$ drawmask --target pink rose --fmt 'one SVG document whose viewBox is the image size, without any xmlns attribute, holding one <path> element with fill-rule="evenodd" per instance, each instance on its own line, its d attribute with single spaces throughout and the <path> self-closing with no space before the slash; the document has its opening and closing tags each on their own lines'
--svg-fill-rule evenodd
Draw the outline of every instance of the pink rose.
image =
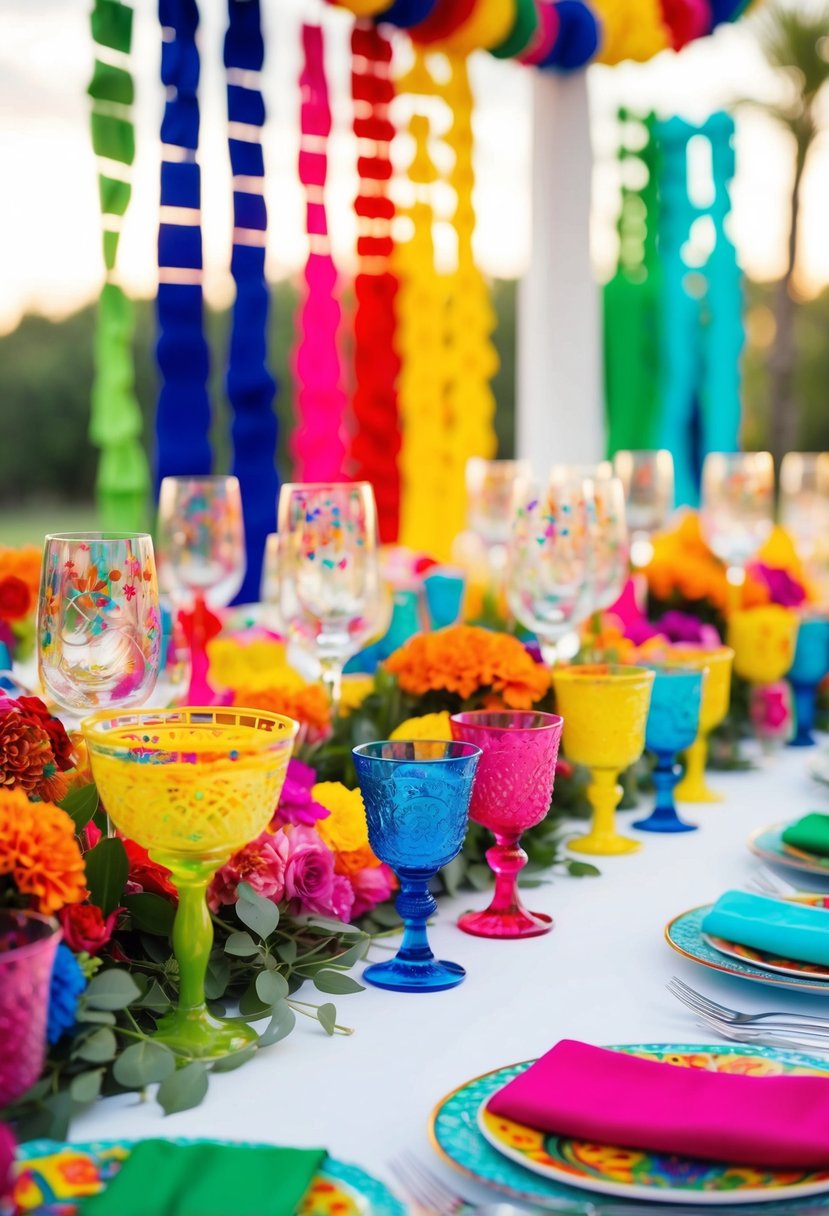
<svg viewBox="0 0 829 1216">
<path fill-rule="evenodd" d="M 348 879 L 334 874 L 334 856 L 313 828 L 301 825 L 293 828 L 288 836 L 290 852 L 285 870 L 285 894 L 299 912 L 308 914 L 333 915 L 348 921 L 353 903 L 353 895 Z"/>
<path fill-rule="evenodd" d="M 248 882 L 256 893 L 276 903 L 280 902 L 285 895 L 287 862 L 289 857 L 289 840 L 282 830 L 272 834 L 265 832 L 231 857 L 228 863 L 217 872 L 208 891 L 208 904 L 215 913 L 221 905 L 236 903 L 237 889 L 240 882 Z"/>
<path fill-rule="evenodd" d="M 384 863 L 378 866 L 367 867 L 354 873 L 350 877 L 354 898 L 352 917 L 356 919 L 378 904 L 387 900 L 397 885 L 392 871 Z"/>
<path fill-rule="evenodd" d="M 292 757 L 288 763 L 286 776 L 275 813 L 271 823 L 272 829 L 286 823 L 311 826 L 315 821 L 328 817 L 328 810 L 312 799 L 311 790 L 317 779 L 315 769 Z"/>
</svg>

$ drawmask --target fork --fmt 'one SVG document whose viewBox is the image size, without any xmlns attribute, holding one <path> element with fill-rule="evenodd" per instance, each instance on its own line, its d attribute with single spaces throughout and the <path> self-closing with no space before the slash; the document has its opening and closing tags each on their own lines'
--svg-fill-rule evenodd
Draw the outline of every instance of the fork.
<svg viewBox="0 0 829 1216">
<path fill-rule="evenodd" d="M 738 1041 L 758 1042 L 770 1038 L 790 1046 L 803 1045 L 797 1040 L 808 1039 L 813 1047 L 829 1050 L 829 1020 L 818 1016 L 785 1011 L 776 1011 L 753 1014 L 744 1013 L 719 1004 L 704 996 L 674 976 L 667 985 L 668 990 L 690 1009 L 706 1024 L 728 1038 Z"/>
<path fill-rule="evenodd" d="M 389 1169 L 397 1180 L 402 1191 L 422 1216 L 526 1216 L 532 1209 L 505 1202 L 478 1204 L 467 1200 L 457 1193 L 413 1154 L 407 1153 L 389 1162 Z M 568 1202 L 552 1200 L 546 1201 L 544 1210 L 554 1211 L 571 1216 L 599 1216 L 599 1208 L 589 1200 Z M 608 1216 L 613 1216 L 613 1212 L 608 1212 Z"/>
<path fill-rule="evenodd" d="M 777 875 L 767 867 L 763 866 L 758 868 L 746 882 L 746 888 L 760 894 L 782 897 L 795 895 L 799 893 L 793 885 Z"/>
</svg>

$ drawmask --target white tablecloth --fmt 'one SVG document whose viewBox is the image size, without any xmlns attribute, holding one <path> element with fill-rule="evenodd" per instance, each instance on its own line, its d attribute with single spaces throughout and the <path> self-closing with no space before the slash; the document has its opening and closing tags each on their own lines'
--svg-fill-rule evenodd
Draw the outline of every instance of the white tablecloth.
<svg viewBox="0 0 829 1216">
<path fill-rule="evenodd" d="M 437 954 L 465 965 L 468 978 L 455 990 L 429 995 L 406 995 L 370 989 L 348 997 L 327 998 L 305 985 L 308 1000 L 336 999 L 339 1021 L 354 1028 L 353 1036 L 327 1038 L 316 1023 L 302 1019 L 293 1034 L 236 1071 L 211 1078 L 209 1095 L 200 1108 L 165 1118 L 157 1105 L 130 1095 L 100 1101 L 73 1124 L 74 1140 L 120 1137 L 211 1136 L 323 1147 L 389 1180 L 388 1161 L 405 1148 L 428 1154 L 427 1125 L 437 1100 L 463 1081 L 497 1066 L 538 1056 L 563 1036 L 602 1044 L 649 1041 L 704 1043 L 712 1038 L 664 988 L 673 973 L 726 1004 L 748 1010 L 796 1008 L 829 1014 L 829 1002 L 720 975 L 679 958 L 665 943 L 662 930 L 671 917 L 744 882 L 758 865 L 745 844 L 753 829 L 829 806 L 826 789 L 808 777 L 808 763 L 816 752 L 786 749 L 767 767 L 746 773 L 711 774 L 711 783 L 727 794 L 724 804 L 683 808 L 700 832 L 669 836 L 635 833 L 645 844 L 639 854 L 600 860 L 600 879 L 561 877 L 525 895 L 530 906 L 555 916 L 554 932 L 526 941 L 488 941 L 465 935 L 454 924 L 459 911 L 482 904 L 486 896 L 465 894 L 453 901 L 443 900 L 430 938 Z M 636 815 L 620 815 L 623 827 Z"/>
</svg>

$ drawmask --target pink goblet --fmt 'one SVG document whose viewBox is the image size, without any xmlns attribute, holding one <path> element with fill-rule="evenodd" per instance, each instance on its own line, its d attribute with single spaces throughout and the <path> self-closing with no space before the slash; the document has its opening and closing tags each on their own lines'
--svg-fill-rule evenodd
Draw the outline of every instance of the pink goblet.
<svg viewBox="0 0 829 1216">
<path fill-rule="evenodd" d="M 4 1107 L 27 1091 L 39 1078 L 45 1059 L 47 1017 L 51 976 L 55 954 L 61 935 L 56 921 L 38 914 L 4 909 L 0 914 L 0 1107 Z"/>
<path fill-rule="evenodd" d="M 465 913 L 458 921 L 459 927 L 472 935 L 500 938 L 518 938 L 542 935 L 554 927 L 550 915 L 528 911 L 521 902 L 516 877 L 527 861 L 527 854 L 518 844 L 523 831 L 541 822 L 549 811 L 563 720 L 560 716 L 534 711 L 467 711 L 451 716 L 452 738 L 479 746 L 482 750 L 470 804 L 470 818 L 490 829 L 497 843 L 487 851 L 486 858 L 495 875 L 495 893 L 487 910 Z"/>
</svg>

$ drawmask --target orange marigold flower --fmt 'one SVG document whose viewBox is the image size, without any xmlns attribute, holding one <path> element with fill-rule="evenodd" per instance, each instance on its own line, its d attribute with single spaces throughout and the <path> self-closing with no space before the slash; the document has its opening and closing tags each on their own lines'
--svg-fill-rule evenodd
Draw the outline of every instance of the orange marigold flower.
<svg viewBox="0 0 829 1216">
<path fill-rule="evenodd" d="M 528 708 L 543 697 L 549 688 L 550 677 L 548 668 L 536 663 L 516 638 L 475 626 L 457 625 L 437 631 L 414 636 L 390 656 L 385 665 L 388 672 L 396 676 L 401 688 L 406 692 L 417 696 L 433 691 L 444 691 L 457 694 L 464 700 L 483 689 L 490 689 L 500 695 L 505 705 L 511 708 Z"/>
<path fill-rule="evenodd" d="M 0 876 L 8 875 L 19 892 L 30 899 L 32 908 L 43 914 L 52 914 L 68 904 L 80 903 L 87 897 L 84 861 L 75 835 L 73 822 L 66 812 L 49 802 L 31 803 L 21 789 L 0 789 Z"/>
<path fill-rule="evenodd" d="M 263 710 L 285 715 L 299 722 L 311 735 L 326 735 L 330 729 L 331 717 L 330 705 L 324 689 L 318 684 L 308 684 L 303 687 L 275 686 L 262 689 L 239 688 L 234 693 L 233 705 Z"/>
</svg>

